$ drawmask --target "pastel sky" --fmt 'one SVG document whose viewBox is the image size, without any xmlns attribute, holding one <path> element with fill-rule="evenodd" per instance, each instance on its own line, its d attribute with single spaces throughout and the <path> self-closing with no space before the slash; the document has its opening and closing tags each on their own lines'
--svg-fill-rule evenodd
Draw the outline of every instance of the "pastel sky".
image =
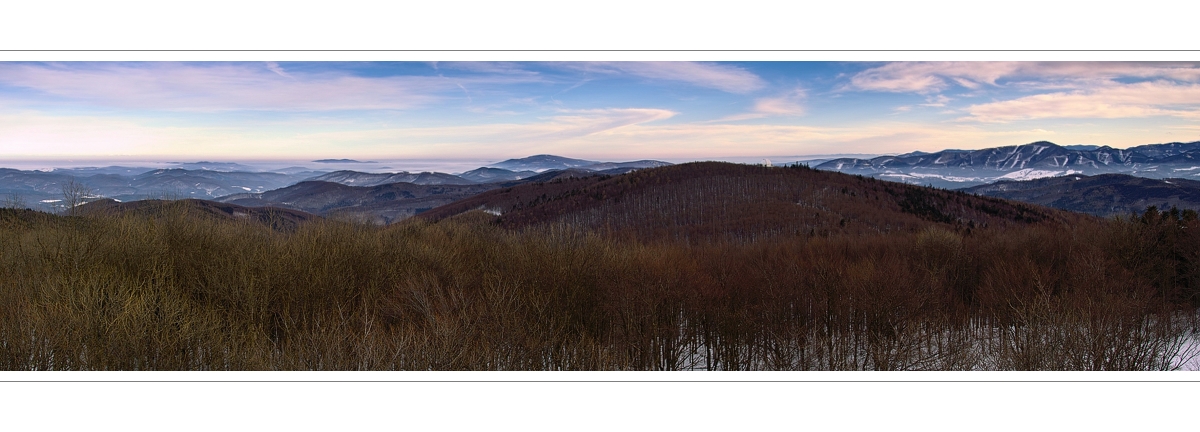
<svg viewBox="0 0 1200 432">
<path fill-rule="evenodd" d="M 0 67 L 0 160 L 108 159 L 113 160 L 261 160 L 335 158 L 369 159 L 446 158 L 500 159 L 546 153 L 599 160 L 665 159 L 675 161 L 708 158 L 876 154 L 992 147 L 1046 140 L 1062 144 L 1094 144 L 1121 147 L 1152 143 L 1200 141 L 1200 63 L 1046 62 L 405 62 L 138 62 L 79 62 L 45 63 L 1 62 Z"/>
</svg>

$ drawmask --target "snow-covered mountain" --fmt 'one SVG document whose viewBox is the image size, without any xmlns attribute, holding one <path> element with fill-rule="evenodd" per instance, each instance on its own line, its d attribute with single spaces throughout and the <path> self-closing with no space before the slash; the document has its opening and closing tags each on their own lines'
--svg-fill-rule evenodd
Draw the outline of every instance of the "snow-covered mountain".
<svg viewBox="0 0 1200 432">
<path fill-rule="evenodd" d="M 1200 178 L 1200 142 L 1184 143 L 1152 144 L 1121 149 L 1105 146 L 1086 149 L 1093 146 L 1077 146 L 1065 147 L 1049 142 L 1041 141 L 1028 144 L 976 150 L 946 150 L 934 153 L 913 152 L 897 156 L 883 156 L 870 159 L 837 158 L 820 164 L 815 168 L 875 177 L 887 180 L 954 188 L 968 187 L 1000 180 L 1024 180 L 1074 174 L 1090 175 L 1116 173 L 1152 178 L 1187 177 Z"/>
</svg>

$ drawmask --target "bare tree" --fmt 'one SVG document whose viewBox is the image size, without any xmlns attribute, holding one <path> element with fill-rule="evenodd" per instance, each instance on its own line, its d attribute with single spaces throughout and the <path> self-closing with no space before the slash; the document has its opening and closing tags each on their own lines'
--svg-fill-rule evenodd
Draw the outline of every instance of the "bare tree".
<svg viewBox="0 0 1200 432">
<path fill-rule="evenodd" d="M 18 209 L 22 209 L 27 208 L 27 202 L 21 194 L 17 193 L 13 193 L 8 195 L 5 199 L 2 206 L 4 208 Z"/>
<path fill-rule="evenodd" d="M 85 203 L 87 199 L 91 197 L 93 191 L 87 186 L 72 178 L 63 184 L 62 188 L 64 211 L 67 215 L 72 216 L 77 215 L 77 207 Z"/>
</svg>

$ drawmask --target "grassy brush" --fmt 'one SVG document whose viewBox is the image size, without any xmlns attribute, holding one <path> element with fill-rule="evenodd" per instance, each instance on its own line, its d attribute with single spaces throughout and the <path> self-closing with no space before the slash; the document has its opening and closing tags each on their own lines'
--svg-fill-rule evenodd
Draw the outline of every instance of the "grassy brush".
<svg viewBox="0 0 1200 432">
<path fill-rule="evenodd" d="M 321 219 L 282 231 L 253 220 L 218 219 L 184 206 L 165 203 L 161 211 L 122 215 L 58 216 L 8 209 L 0 210 L 0 370 L 678 370 L 1006 369 L 1151 370 L 1176 368 L 1196 353 L 1179 352 L 1197 338 L 1196 306 L 1200 276 L 1195 255 L 1200 248 L 1200 224 L 1167 216 L 1079 224 L 1069 229 L 1042 226 L 977 229 L 970 234 L 941 228 L 866 236 L 782 236 L 771 241 L 690 244 L 665 241 L 647 243 L 552 225 L 510 231 L 487 223 L 491 217 L 468 214 L 434 223 L 414 220 L 385 227 Z"/>
</svg>

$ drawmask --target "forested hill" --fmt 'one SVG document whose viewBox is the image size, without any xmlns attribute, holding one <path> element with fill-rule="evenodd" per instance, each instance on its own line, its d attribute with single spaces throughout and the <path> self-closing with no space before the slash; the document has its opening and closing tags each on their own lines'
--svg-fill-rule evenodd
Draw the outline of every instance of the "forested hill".
<svg viewBox="0 0 1200 432">
<path fill-rule="evenodd" d="M 699 162 L 643 170 L 620 176 L 597 176 L 529 184 L 486 192 L 424 213 L 420 216 L 434 221 L 471 210 L 483 210 L 495 216 L 495 222 L 509 228 L 555 223 L 646 238 L 697 240 L 712 239 L 752 240 L 766 236 L 823 236 L 833 234 L 863 234 L 902 231 L 911 232 L 937 223 L 965 231 L 982 227 L 1068 222 L 1085 216 L 1022 203 L 952 191 L 890 182 L 804 167 L 767 167 L 716 162 Z"/>
<path fill-rule="evenodd" d="M 74 213 L 78 215 L 90 215 L 94 216 L 132 214 L 154 217 L 207 217 L 219 220 L 239 220 L 256 222 L 281 231 L 294 231 L 300 224 L 321 218 L 312 214 L 292 209 L 273 207 L 247 207 L 233 204 L 194 199 L 174 200 L 143 200 L 123 203 L 108 199 L 102 199 L 79 206 Z"/>
<path fill-rule="evenodd" d="M 1022 181 L 1005 181 L 963 189 L 967 192 L 1026 202 L 1104 217 L 1123 216 L 1142 212 L 1151 205 L 1165 210 L 1174 207 L 1183 210 L 1200 210 L 1200 181 L 1184 179 L 1155 179 L 1119 174 L 1104 174 L 1095 176 L 1073 175 Z"/>
</svg>

